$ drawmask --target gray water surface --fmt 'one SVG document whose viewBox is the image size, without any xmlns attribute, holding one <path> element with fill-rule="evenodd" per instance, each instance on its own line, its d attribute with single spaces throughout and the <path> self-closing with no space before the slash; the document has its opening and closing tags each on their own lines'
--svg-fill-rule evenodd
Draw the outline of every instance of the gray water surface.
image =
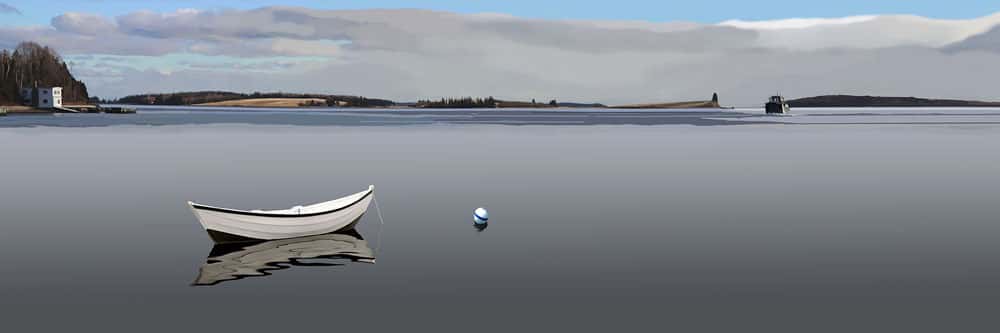
<svg viewBox="0 0 1000 333">
<path fill-rule="evenodd" d="M 476 113 L 391 113 L 353 116 L 325 110 L 317 114 L 235 110 L 212 112 L 156 109 L 131 115 L 9 116 L 0 123 L 0 211 L 0 313 L 11 332 L 66 330 L 137 331 L 436 330 L 459 331 L 666 331 L 891 332 L 991 331 L 997 328 L 993 309 L 1000 300 L 1000 201 L 999 109 L 804 110 L 791 117 L 765 117 L 752 111 L 541 114 L 554 124 L 525 124 L 536 112 L 483 115 Z M 192 287 L 214 246 L 185 204 L 188 200 L 241 209 L 278 209 L 330 199 L 362 190 L 372 183 L 386 224 L 381 225 L 373 206 L 356 231 L 378 258 L 373 265 L 343 257 L 305 259 L 259 276 Z M 490 209 L 490 227 L 481 232 L 472 227 L 471 212 L 482 205 Z M 403 124 L 361 123 L 364 119 L 404 119 Z M 615 121 L 566 122 L 577 117 Z"/>
</svg>

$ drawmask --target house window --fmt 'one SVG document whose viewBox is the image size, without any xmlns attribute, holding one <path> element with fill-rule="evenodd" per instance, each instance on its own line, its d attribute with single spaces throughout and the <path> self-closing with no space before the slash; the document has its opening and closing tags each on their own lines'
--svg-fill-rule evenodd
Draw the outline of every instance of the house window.
<svg viewBox="0 0 1000 333">
<path fill-rule="evenodd" d="M 43 90 L 43 94 L 47 94 L 49 92 L 47 90 Z"/>
<path fill-rule="evenodd" d="M 43 99 L 43 104 L 47 104 L 48 102 L 48 100 L 47 99 Z"/>
</svg>

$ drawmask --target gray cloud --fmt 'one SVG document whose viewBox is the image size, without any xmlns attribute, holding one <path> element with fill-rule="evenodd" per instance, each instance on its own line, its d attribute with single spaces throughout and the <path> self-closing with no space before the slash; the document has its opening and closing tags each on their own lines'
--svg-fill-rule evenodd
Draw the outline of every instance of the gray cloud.
<svg viewBox="0 0 1000 333">
<path fill-rule="evenodd" d="M 279 8 L 266 8 L 247 11 L 237 11 L 231 10 L 211 12 L 188 10 L 165 14 L 146 11 L 128 14 L 117 18 L 119 29 L 126 34 L 157 38 L 223 39 L 231 38 L 248 39 L 275 38 L 314 39 L 342 39 L 347 37 L 342 32 L 356 25 L 357 23 L 333 18 L 323 20 L 322 24 L 313 24 L 312 18 L 305 11 Z"/>
<path fill-rule="evenodd" d="M 101 16 L 83 13 L 66 13 L 56 17 L 51 20 L 51 25 L 60 32 L 72 34 L 77 34 L 89 36 L 94 36 L 112 34 L 116 33 L 116 27 L 111 21 Z"/>
<path fill-rule="evenodd" d="M 22 12 L 17 8 L 13 6 L 9 5 L 5 3 L 0 3 L 0 14 L 13 14 L 22 15 Z"/>
<path fill-rule="evenodd" d="M 946 49 L 953 52 L 968 51 L 984 51 L 1000 53 L 1000 24 L 990 30 L 981 34 L 975 35 L 964 40 L 948 46 Z"/>
<path fill-rule="evenodd" d="M 33 41 L 50 46 L 65 54 L 115 54 L 148 56 L 163 55 L 182 50 L 186 42 L 179 40 L 165 41 L 114 33 L 91 35 L 75 32 L 62 31 L 55 28 L 39 27 L 24 27 L 4 28 L 0 27 L 0 48 L 12 49 L 22 41 Z"/>
<path fill-rule="evenodd" d="M 711 50 L 721 50 L 752 47 L 757 36 L 757 32 L 727 27 L 706 26 L 680 31 L 665 32 L 632 28 L 606 28 L 570 22 L 558 22 L 539 20 L 491 20 L 472 22 L 467 25 L 479 33 L 499 36 L 506 39 L 532 45 L 590 52 L 668 51 L 693 52 Z"/>
</svg>

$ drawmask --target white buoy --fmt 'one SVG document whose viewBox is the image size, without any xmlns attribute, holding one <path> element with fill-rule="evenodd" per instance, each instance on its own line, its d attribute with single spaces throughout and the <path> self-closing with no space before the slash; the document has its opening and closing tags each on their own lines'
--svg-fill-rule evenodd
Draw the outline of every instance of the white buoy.
<svg viewBox="0 0 1000 333">
<path fill-rule="evenodd" d="M 484 208 L 480 207 L 475 210 L 473 215 L 474 221 L 477 224 L 484 224 L 488 223 L 489 217 L 487 210 Z"/>
</svg>

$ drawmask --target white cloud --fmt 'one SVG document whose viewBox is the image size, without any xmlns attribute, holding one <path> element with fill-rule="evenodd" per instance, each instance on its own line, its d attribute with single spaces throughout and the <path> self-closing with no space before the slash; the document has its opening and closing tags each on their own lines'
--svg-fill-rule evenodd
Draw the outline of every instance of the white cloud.
<svg viewBox="0 0 1000 333">
<path fill-rule="evenodd" d="M 755 22 L 733 21 L 724 22 L 719 25 L 755 30 L 759 33 L 758 45 L 767 48 L 779 48 L 793 50 L 809 50 L 839 48 L 864 48 L 868 49 L 907 46 L 941 47 L 983 32 L 1000 23 L 1000 14 L 975 19 L 963 20 L 942 20 L 906 15 L 859 16 L 828 19 L 793 19 Z"/>
<path fill-rule="evenodd" d="M 718 24 L 724 26 L 729 26 L 743 29 L 766 30 L 801 29 L 823 26 L 830 26 L 845 25 L 870 21 L 875 19 L 879 16 L 871 15 L 865 16 L 855 16 L 839 18 L 795 18 L 775 20 L 757 21 L 729 20 Z"/>
</svg>

